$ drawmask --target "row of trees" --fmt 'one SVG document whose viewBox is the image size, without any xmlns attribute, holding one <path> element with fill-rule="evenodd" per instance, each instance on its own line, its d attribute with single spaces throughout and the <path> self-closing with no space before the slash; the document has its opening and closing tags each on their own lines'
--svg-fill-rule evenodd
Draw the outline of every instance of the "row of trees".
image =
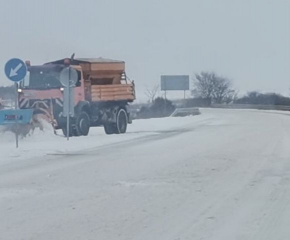
<svg viewBox="0 0 290 240">
<path fill-rule="evenodd" d="M 276 93 L 261 93 L 254 91 L 252 92 L 250 92 L 246 95 L 240 98 L 236 99 L 234 103 L 239 104 L 252 104 L 271 105 L 285 105 L 290 106 L 290 98 L 288 97 L 286 97 Z"/>
<path fill-rule="evenodd" d="M 256 91 L 248 92 L 245 96 L 239 97 L 237 95 L 237 91 L 233 89 L 232 81 L 224 77 L 219 76 L 212 72 L 201 72 L 200 74 L 196 74 L 193 81 L 194 87 L 192 94 L 194 98 L 191 101 L 198 105 L 211 105 L 212 103 L 223 104 L 221 103 L 248 104 L 273 105 L 290 105 L 290 98 L 281 95 L 276 93 L 260 93 Z"/>
<path fill-rule="evenodd" d="M 227 104 L 231 103 L 240 104 L 251 104 L 274 105 L 290 105 L 290 98 L 281 95 L 276 93 L 261 93 L 254 91 L 248 93 L 244 96 L 238 98 L 238 92 L 233 88 L 233 84 L 232 80 L 222 76 L 218 75 L 213 72 L 202 72 L 195 75 L 193 79 L 193 86 L 194 88 L 191 93 L 192 98 L 187 100 L 186 106 L 209 106 L 212 104 Z M 158 94 L 159 88 L 158 84 L 152 88 L 146 90 L 145 94 L 148 98 L 149 102 L 152 103 Z"/>
<path fill-rule="evenodd" d="M 213 103 L 229 103 L 233 101 L 237 96 L 236 92 L 232 86 L 232 81 L 224 77 L 220 76 L 213 72 L 201 72 L 200 74 L 196 74 L 194 80 L 193 78 L 194 89 L 192 92 L 192 96 L 196 99 L 205 102 L 206 105 L 210 105 Z M 156 85 L 151 88 L 147 88 L 144 94 L 147 96 L 149 103 L 153 103 L 157 96 L 159 91 L 159 87 L 160 86 Z"/>
<path fill-rule="evenodd" d="M 15 87 L 13 86 L 1 87 L 0 85 L 0 99 L 7 100 L 13 100 L 15 97 Z"/>
</svg>

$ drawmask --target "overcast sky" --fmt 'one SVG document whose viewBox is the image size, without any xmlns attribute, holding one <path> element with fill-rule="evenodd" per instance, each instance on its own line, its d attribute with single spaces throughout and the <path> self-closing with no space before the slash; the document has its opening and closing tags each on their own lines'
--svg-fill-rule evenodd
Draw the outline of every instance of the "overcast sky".
<svg viewBox="0 0 290 240">
<path fill-rule="evenodd" d="M 40 64 L 44 62 L 70 56 L 74 51 L 77 57 L 101 57 L 122 60 L 127 62 L 127 73 L 130 78 L 134 79 L 140 94 L 148 86 L 159 84 L 161 74 L 187 74 L 192 75 L 203 70 L 213 71 L 233 79 L 235 87 L 242 92 L 257 90 L 289 94 L 290 82 L 290 0 L 284 0 L 66 0 L 0 0 L 0 68 L 4 69 L 5 62 L 12 57 L 31 60 L 32 64 Z M 0 75 L 0 85 L 6 85 L 10 84 L 1 70 Z"/>
</svg>

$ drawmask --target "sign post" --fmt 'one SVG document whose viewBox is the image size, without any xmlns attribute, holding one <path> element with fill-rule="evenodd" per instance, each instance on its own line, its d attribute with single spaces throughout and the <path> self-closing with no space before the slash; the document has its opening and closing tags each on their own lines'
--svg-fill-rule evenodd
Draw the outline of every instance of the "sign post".
<svg viewBox="0 0 290 240">
<path fill-rule="evenodd" d="M 27 68 L 25 63 L 21 60 L 17 58 L 12 58 L 14 59 L 10 59 L 5 65 L 5 69 L 4 67 L 5 74 L 9 80 L 13 81 L 15 86 L 15 121 L 16 129 L 15 133 L 16 141 L 16 148 L 18 148 L 18 143 L 19 127 L 18 120 L 19 116 L 17 115 L 18 105 L 18 82 L 24 79 L 27 73 Z"/>
<path fill-rule="evenodd" d="M 16 83 L 14 83 L 15 89 L 15 113 L 16 119 L 15 117 L 16 121 L 15 125 L 16 127 L 16 134 L 15 132 L 16 140 L 16 148 L 18 148 L 19 144 L 19 128 L 18 117 L 17 113 L 18 107 L 18 84 Z"/>
<path fill-rule="evenodd" d="M 71 122 L 70 124 L 70 117 L 74 117 L 74 96 L 73 91 L 78 79 L 78 75 L 77 72 L 74 68 L 70 67 L 66 67 L 61 71 L 60 76 L 60 81 L 64 88 L 64 97 L 63 102 L 64 100 L 63 109 L 63 116 L 67 118 L 66 135 L 68 141 L 69 139 L 71 127 L 70 129 Z"/>
<path fill-rule="evenodd" d="M 189 90 L 189 75 L 162 75 L 161 78 L 161 91 L 164 91 L 165 93 L 165 112 L 167 112 L 167 91 L 184 91 L 183 96 L 185 100 L 185 96 L 186 90 Z"/>
</svg>

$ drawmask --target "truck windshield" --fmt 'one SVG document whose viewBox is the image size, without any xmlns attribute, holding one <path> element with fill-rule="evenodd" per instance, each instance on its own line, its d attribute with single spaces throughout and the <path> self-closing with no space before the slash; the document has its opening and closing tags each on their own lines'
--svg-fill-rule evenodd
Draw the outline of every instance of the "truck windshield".
<svg viewBox="0 0 290 240">
<path fill-rule="evenodd" d="M 53 67 L 31 67 L 26 77 L 22 83 L 22 88 L 31 89 L 46 89 L 61 88 L 62 86 L 59 79 L 60 73 L 63 68 L 64 67 L 55 66 Z"/>
</svg>

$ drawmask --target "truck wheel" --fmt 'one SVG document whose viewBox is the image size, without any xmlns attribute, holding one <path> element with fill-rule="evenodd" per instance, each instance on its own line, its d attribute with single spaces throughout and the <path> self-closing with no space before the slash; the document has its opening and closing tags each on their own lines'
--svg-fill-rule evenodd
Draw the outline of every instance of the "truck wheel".
<svg viewBox="0 0 290 240">
<path fill-rule="evenodd" d="M 71 129 L 72 133 L 72 136 L 77 137 L 79 137 L 80 136 L 78 131 L 77 130 L 75 126 L 74 125 Z"/>
<path fill-rule="evenodd" d="M 90 126 L 90 119 L 87 113 L 83 111 L 77 116 L 75 128 L 76 130 L 76 134 L 74 135 L 83 136 L 87 136 L 89 132 Z"/>
<path fill-rule="evenodd" d="M 127 129 L 128 117 L 126 111 L 123 109 L 119 109 L 117 116 L 116 132 L 117 134 L 121 134 L 125 133 Z"/>
<path fill-rule="evenodd" d="M 72 126 L 70 129 L 69 137 L 76 137 L 80 136 L 77 131 L 75 127 Z M 67 128 L 65 127 L 63 128 L 62 129 L 63 134 L 66 138 L 67 136 Z"/>
<path fill-rule="evenodd" d="M 115 134 L 117 130 L 116 128 L 116 124 L 110 124 L 106 123 L 108 124 L 104 124 L 104 129 L 106 134 L 109 135 Z"/>
<path fill-rule="evenodd" d="M 63 128 L 62 129 L 62 130 L 64 137 L 67 137 L 67 128 L 65 127 Z M 70 128 L 69 137 L 70 137 L 74 136 L 72 128 Z"/>
</svg>

